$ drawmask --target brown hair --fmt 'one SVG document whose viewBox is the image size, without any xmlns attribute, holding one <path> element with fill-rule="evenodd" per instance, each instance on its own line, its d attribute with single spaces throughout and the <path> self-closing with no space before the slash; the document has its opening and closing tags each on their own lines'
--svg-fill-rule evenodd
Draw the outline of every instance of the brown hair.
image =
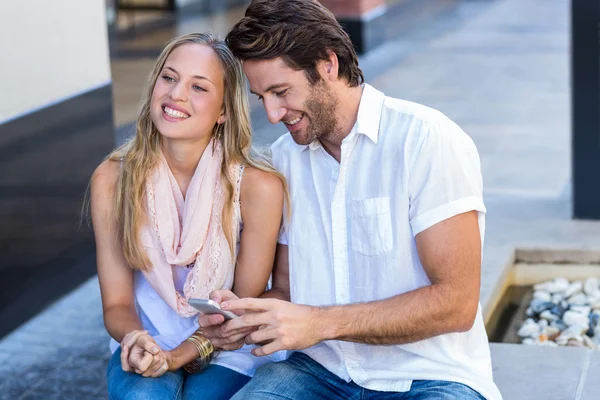
<svg viewBox="0 0 600 400">
<path fill-rule="evenodd" d="M 337 54 L 339 65 L 339 76 L 345 78 L 350 86 L 354 87 L 364 83 L 364 76 L 358 65 L 358 58 L 348 34 L 344 31 L 331 12 L 315 0 L 253 0 L 247 9 L 244 17 L 232 28 L 226 39 L 227 44 L 234 54 L 242 60 L 250 60 L 254 59 L 265 60 L 281 57 L 287 66 L 295 70 L 303 70 L 312 85 L 321 80 L 316 68 L 319 61 L 328 60 L 328 50 Z"/>
</svg>

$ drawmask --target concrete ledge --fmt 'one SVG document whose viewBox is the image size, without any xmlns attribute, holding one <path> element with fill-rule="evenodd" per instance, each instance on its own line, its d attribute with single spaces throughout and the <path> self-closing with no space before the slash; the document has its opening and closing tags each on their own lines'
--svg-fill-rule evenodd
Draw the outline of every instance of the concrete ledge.
<svg viewBox="0 0 600 400">
<path fill-rule="evenodd" d="M 518 262 L 533 264 L 543 263 L 564 264 L 600 264 L 600 249 L 564 249 L 562 250 L 554 248 L 550 249 L 529 249 L 523 248 L 516 251 L 516 258 Z"/>
<path fill-rule="evenodd" d="M 586 375 L 580 388 L 581 400 L 596 400 L 600 395 L 600 379 L 597 378 L 600 376 L 600 351 L 596 351 L 592 353 L 589 364 L 589 369 Z"/>
<path fill-rule="evenodd" d="M 600 388 L 600 381 L 596 378 L 600 372 L 600 359 L 599 352 L 581 348 L 556 348 L 492 343 L 490 347 L 492 356 L 494 379 L 505 400 L 530 400 L 534 399 L 555 400 L 573 399 L 578 400 L 588 400 L 597 399 Z"/>
</svg>

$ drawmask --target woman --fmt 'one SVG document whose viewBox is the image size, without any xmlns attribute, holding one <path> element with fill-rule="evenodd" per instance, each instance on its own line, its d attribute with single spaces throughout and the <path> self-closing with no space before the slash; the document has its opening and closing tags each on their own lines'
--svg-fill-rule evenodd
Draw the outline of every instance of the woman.
<svg viewBox="0 0 600 400">
<path fill-rule="evenodd" d="M 96 169 L 91 181 L 91 210 L 97 248 L 97 261 L 105 324 L 110 335 L 113 354 L 107 372 L 110 399 L 140 398 L 227 399 L 247 382 L 258 364 L 278 359 L 258 359 L 246 347 L 234 352 L 222 352 L 200 371 L 213 349 L 209 341 L 202 337 L 197 320 L 197 311 L 188 304 L 189 298 L 208 298 L 211 290 L 231 288 L 238 297 L 256 297 L 263 293 L 271 272 L 286 190 L 285 179 L 256 155 L 251 155 L 251 135 L 245 82 L 241 66 L 222 41 L 209 34 L 190 34 L 175 39 L 167 45 L 154 66 L 133 138 L 115 151 Z"/>
</svg>

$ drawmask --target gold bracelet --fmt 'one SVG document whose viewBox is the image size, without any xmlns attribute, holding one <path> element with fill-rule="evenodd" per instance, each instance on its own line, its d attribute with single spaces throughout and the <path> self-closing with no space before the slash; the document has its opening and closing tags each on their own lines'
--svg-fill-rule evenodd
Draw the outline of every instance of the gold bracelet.
<svg viewBox="0 0 600 400">
<path fill-rule="evenodd" d="M 212 353 L 212 359 L 215 359 L 220 353 L 220 349 L 217 349 L 208 338 L 204 337 L 202 333 L 201 329 L 200 329 L 190 336 L 194 337 L 204 344 L 209 348 L 209 352 Z"/>
<path fill-rule="evenodd" d="M 214 357 L 215 353 L 215 349 L 211 342 L 208 339 L 201 335 L 201 331 L 197 331 L 184 341 L 191 343 L 195 347 L 198 352 L 199 357 L 191 361 L 183 366 L 184 370 L 190 373 L 194 373 L 199 371 L 206 367 Z"/>
<path fill-rule="evenodd" d="M 191 335 L 187 340 L 190 342 L 194 343 L 199 351 L 200 356 L 204 355 L 207 356 L 213 352 L 214 352 L 214 347 L 211 342 L 207 339 L 203 337 L 200 337 L 196 335 Z"/>
<path fill-rule="evenodd" d="M 196 341 L 190 338 L 187 338 L 186 340 L 185 338 L 185 342 L 191 343 L 196 349 L 198 353 L 198 357 L 201 357 L 202 355 L 202 349 Z"/>
</svg>

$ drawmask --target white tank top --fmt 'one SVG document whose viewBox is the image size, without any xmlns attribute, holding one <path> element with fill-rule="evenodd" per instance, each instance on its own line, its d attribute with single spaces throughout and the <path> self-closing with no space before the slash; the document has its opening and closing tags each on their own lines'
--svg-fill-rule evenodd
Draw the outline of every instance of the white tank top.
<svg viewBox="0 0 600 400">
<path fill-rule="evenodd" d="M 155 340 L 162 349 L 171 350 L 175 348 L 198 329 L 198 316 L 190 317 L 182 317 L 163 300 L 150 285 L 141 272 L 136 270 L 134 274 L 134 295 L 136 302 L 136 310 L 143 326 Z M 286 352 L 282 351 L 269 356 L 261 357 L 255 357 L 250 353 L 254 346 L 244 345 L 241 349 L 234 351 L 221 351 L 216 359 L 213 359 L 212 363 L 226 367 L 245 375 L 252 376 L 257 368 L 264 363 L 284 360 Z M 182 293 L 187 275 L 192 269 L 185 266 L 174 266 L 173 273 L 175 288 Z M 238 175 L 234 206 L 234 211 L 241 230 L 242 224 L 239 197 L 240 185 L 244 167 L 240 165 L 236 171 Z M 233 286 L 233 272 L 227 279 L 222 288 L 230 290 Z M 111 338 L 110 347 L 112 353 L 118 349 L 119 343 Z M 239 250 L 239 240 L 235 248 Z"/>
</svg>

